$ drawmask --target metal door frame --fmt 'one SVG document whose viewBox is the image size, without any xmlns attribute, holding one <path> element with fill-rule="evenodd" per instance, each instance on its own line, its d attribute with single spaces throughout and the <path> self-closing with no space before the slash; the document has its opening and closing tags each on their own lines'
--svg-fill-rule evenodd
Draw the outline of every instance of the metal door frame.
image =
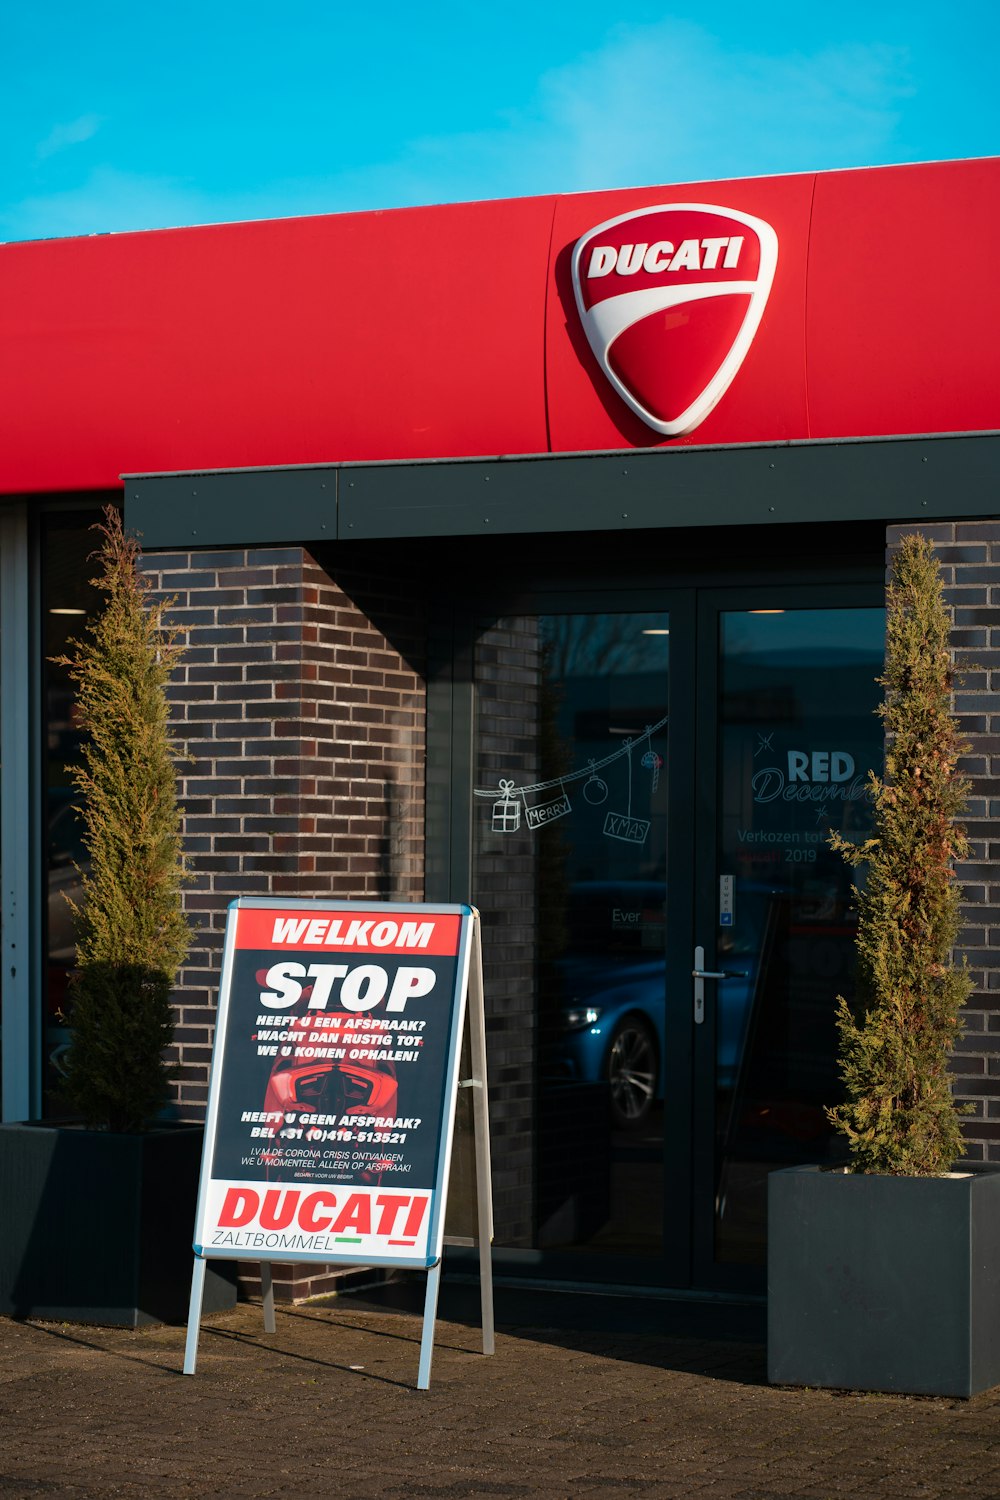
<svg viewBox="0 0 1000 1500">
<path fill-rule="evenodd" d="M 696 771 L 693 804 L 697 829 L 693 848 L 692 925 L 686 957 L 693 960 L 694 945 L 704 946 L 706 968 L 716 970 L 718 884 L 716 862 L 719 801 L 719 682 L 721 614 L 758 608 L 817 609 L 884 607 L 884 589 L 873 585 L 831 583 L 817 586 L 785 585 L 745 585 L 700 590 L 697 602 L 695 732 Z M 706 981 L 706 1024 L 697 1027 L 692 1049 L 691 1198 L 692 1235 L 691 1284 L 722 1291 L 764 1291 L 766 1268 L 714 1263 L 715 1196 L 715 1004 L 718 982 Z"/>
<path fill-rule="evenodd" d="M 475 609 L 467 602 L 443 600 L 431 622 L 428 676 L 427 900 L 468 900 L 471 887 L 475 694 L 473 679 L 477 615 L 499 617 L 506 613 L 669 612 L 671 623 L 669 703 L 671 764 L 668 801 L 667 995 L 684 995 L 684 1002 L 667 1007 L 665 1066 L 663 1256 L 653 1267 L 635 1257 L 593 1256 L 605 1273 L 592 1282 L 582 1254 L 560 1257 L 547 1252 L 494 1250 L 498 1271 L 534 1278 L 556 1277 L 562 1285 L 627 1285 L 722 1294 L 763 1292 L 764 1268 L 714 1265 L 714 1026 L 693 1027 L 692 952 L 702 930 L 712 959 L 717 928 L 714 922 L 717 772 L 718 617 L 723 612 L 779 604 L 786 608 L 881 607 L 884 603 L 883 582 L 839 582 L 831 569 L 813 583 L 715 579 L 665 580 L 662 588 L 610 584 L 606 589 L 524 588 Z"/>
</svg>

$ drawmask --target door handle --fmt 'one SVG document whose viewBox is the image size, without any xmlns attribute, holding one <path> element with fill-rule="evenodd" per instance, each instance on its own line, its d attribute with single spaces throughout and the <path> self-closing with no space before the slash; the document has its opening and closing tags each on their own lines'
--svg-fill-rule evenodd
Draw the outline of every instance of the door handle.
<svg viewBox="0 0 1000 1500">
<path fill-rule="evenodd" d="M 694 950 L 694 966 L 692 970 L 693 986 L 693 1018 L 696 1025 L 702 1025 L 705 1018 L 704 995 L 704 979 L 720 979 L 749 977 L 748 971 L 709 971 L 704 968 L 705 958 L 705 948 L 697 945 Z"/>
</svg>

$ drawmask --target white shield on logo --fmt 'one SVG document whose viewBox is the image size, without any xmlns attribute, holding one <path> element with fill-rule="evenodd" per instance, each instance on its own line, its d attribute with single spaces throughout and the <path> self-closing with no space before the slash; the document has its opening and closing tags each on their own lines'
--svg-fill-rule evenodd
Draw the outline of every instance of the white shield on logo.
<svg viewBox="0 0 1000 1500">
<path fill-rule="evenodd" d="M 731 209 L 707 204 L 677 203 L 645 208 L 603 222 L 577 240 L 572 259 L 573 286 L 581 322 L 602 372 L 629 407 L 652 429 L 671 438 L 689 433 L 704 420 L 724 394 L 739 369 L 759 327 L 773 282 L 778 249 L 776 232 L 765 221 Z"/>
</svg>

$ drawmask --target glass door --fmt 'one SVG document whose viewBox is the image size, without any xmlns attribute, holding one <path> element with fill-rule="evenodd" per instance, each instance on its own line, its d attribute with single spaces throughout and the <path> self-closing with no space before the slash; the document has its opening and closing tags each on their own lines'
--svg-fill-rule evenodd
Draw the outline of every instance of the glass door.
<svg viewBox="0 0 1000 1500">
<path fill-rule="evenodd" d="M 666 1034 L 666 877 L 668 849 L 670 618 L 666 611 L 607 611 L 506 616 L 481 631 L 477 645 L 473 860 L 475 901 L 483 912 L 498 1246 L 542 1253 L 576 1279 L 593 1279 L 593 1258 L 619 1261 L 619 1275 L 656 1282 L 663 1250 L 663 1135 Z"/>
<path fill-rule="evenodd" d="M 882 766 L 882 729 L 877 715 L 884 623 L 878 588 L 675 590 L 629 605 L 528 612 L 481 621 L 476 632 L 472 748 L 472 893 L 483 915 L 497 1252 L 507 1266 L 578 1282 L 759 1290 L 764 1282 L 766 1177 L 775 1167 L 830 1159 L 836 1150 L 824 1110 L 838 1100 L 834 1020 L 837 994 L 852 995 L 854 923 L 850 873 L 827 845 L 830 827 L 863 838 L 869 828 L 868 771 Z"/>
<path fill-rule="evenodd" d="M 740 1281 L 739 1267 L 761 1268 L 766 1252 L 766 1175 L 782 1166 L 834 1160 L 842 1153 L 825 1111 L 840 1098 L 835 1023 L 837 997 L 853 998 L 855 915 L 851 871 L 829 845 L 830 829 L 862 841 L 872 829 L 868 774 L 882 768 L 883 740 L 877 709 L 884 639 L 882 608 L 794 606 L 773 594 L 752 608 L 737 609 L 711 596 L 701 602 L 700 722 L 706 742 L 699 770 L 698 894 L 692 962 L 692 995 L 698 1087 L 696 1127 L 696 1261 Z"/>
</svg>

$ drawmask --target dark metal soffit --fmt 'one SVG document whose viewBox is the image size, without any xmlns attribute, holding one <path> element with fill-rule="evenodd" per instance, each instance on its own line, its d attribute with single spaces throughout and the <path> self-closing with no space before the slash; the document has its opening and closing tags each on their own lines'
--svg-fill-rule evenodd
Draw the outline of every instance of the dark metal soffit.
<svg viewBox="0 0 1000 1500">
<path fill-rule="evenodd" d="M 903 521 L 985 516 L 1000 512 L 1000 432 L 985 432 L 559 454 L 289 466 L 124 476 L 127 522 L 142 534 L 144 548 L 190 548 L 328 540 L 620 530 L 864 520 Z"/>
</svg>

